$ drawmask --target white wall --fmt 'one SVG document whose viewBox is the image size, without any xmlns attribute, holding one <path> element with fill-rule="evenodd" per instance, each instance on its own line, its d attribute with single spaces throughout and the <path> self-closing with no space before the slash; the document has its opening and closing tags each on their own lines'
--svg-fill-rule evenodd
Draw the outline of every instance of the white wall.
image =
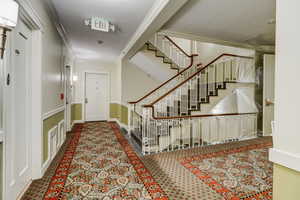
<svg viewBox="0 0 300 200">
<path fill-rule="evenodd" d="M 300 27 L 295 25 L 300 16 L 298 9 L 300 5 L 299 1 L 294 0 L 290 1 L 277 1 L 278 6 L 276 24 L 276 52 L 275 87 L 275 120 L 276 124 L 274 136 L 274 148 L 298 156 L 298 166 L 300 166 L 300 147 L 299 143 L 300 139 L 299 126 L 299 117 L 300 109 L 299 104 L 300 100 L 299 87 L 300 81 L 299 77 L 300 73 L 299 61 Z"/>
<path fill-rule="evenodd" d="M 63 100 L 60 99 L 60 93 L 64 93 L 63 84 L 63 57 L 64 52 L 63 50 L 64 44 L 54 24 L 50 17 L 47 6 L 43 1 L 39 0 L 24 0 L 32 7 L 37 14 L 40 19 L 43 26 L 42 43 L 42 114 L 52 111 L 62 106 L 63 106 Z"/>
<path fill-rule="evenodd" d="M 83 90 L 84 84 L 84 73 L 85 71 L 92 72 L 106 72 L 110 73 L 110 98 L 111 102 L 119 102 L 120 100 L 120 72 L 120 66 L 117 65 L 117 63 L 111 62 L 105 62 L 98 60 L 93 60 L 77 59 L 75 62 L 75 67 L 73 71 L 73 75 L 77 75 L 78 77 L 78 81 L 74 82 L 74 88 L 75 92 L 73 100 L 74 103 L 78 103 L 83 102 L 84 98 Z"/>
<path fill-rule="evenodd" d="M 136 55 L 131 58 L 129 62 L 130 62 L 137 67 L 138 67 L 147 74 L 154 80 L 158 81 L 159 82 L 164 82 L 178 73 L 177 70 L 171 69 L 171 65 L 169 64 L 163 63 L 163 59 L 160 57 L 156 57 L 154 51 L 144 50 L 139 52 Z"/>
<path fill-rule="evenodd" d="M 171 37 L 172 40 L 181 48 L 188 54 L 191 55 L 192 53 L 192 41 L 187 39 L 181 38 Z"/>
<path fill-rule="evenodd" d="M 148 92 L 159 86 L 161 82 L 158 81 L 153 79 L 147 75 L 147 74 L 132 63 L 131 63 L 127 60 L 123 60 L 122 63 L 122 85 L 121 83 L 122 89 L 122 103 L 125 104 L 129 101 L 135 101 L 142 97 L 143 96 Z"/>
<path fill-rule="evenodd" d="M 206 65 L 207 64 L 220 55 L 224 53 L 235 54 L 243 56 L 254 56 L 254 50 L 247 49 L 234 47 L 226 46 L 217 44 L 201 42 L 196 42 L 196 53 L 198 53 L 199 57 L 199 61 L 204 65 Z"/>
</svg>

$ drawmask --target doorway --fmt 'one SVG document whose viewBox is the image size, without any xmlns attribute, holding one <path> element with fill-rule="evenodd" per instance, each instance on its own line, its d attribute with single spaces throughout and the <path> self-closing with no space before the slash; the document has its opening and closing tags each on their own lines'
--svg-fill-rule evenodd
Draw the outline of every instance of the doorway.
<svg viewBox="0 0 300 200">
<path fill-rule="evenodd" d="M 6 116 L 7 122 L 7 129 L 10 134 L 6 134 L 5 139 L 5 157 L 10 159 L 5 159 L 5 183 L 6 199 L 16 199 L 31 181 L 32 175 L 31 160 L 31 144 L 32 140 L 31 135 L 31 87 L 30 83 L 31 78 L 32 38 L 32 32 L 25 22 L 20 19 L 17 26 L 13 31 L 11 35 L 10 58 L 11 62 L 7 79 L 8 97 Z"/>
<path fill-rule="evenodd" d="M 264 70 L 264 74 L 263 93 L 263 132 L 264 136 L 268 136 L 272 134 L 272 123 L 274 120 L 274 112 L 275 82 L 275 55 L 265 54 L 264 57 L 264 67 L 263 65 Z"/>
<path fill-rule="evenodd" d="M 109 74 L 107 73 L 89 72 L 85 72 L 85 76 L 84 80 L 85 80 L 84 88 L 85 90 L 84 95 L 84 99 L 85 121 L 103 121 L 108 120 L 109 116 Z"/>
<path fill-rule="evenodd" d="M 72 89 L 71 78 L 72 80 L 71 73 L 71 67 L 67 65 L 65 68 L 65 80 L 64 78 L 65 84 L 65 118 L 65 122 L 66 120 L 65 127 L 66 129 L 64 130 L 70 131 L 71 129 L 71 112 L 72 94 Z"/>
</svg>

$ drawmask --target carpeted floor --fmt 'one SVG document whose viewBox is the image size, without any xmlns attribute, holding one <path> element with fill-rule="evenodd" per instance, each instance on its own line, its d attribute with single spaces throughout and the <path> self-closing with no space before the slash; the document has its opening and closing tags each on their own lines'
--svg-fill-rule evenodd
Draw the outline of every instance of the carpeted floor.
<svg viewBox="0 0 300 200">
<path fill-rule="evenodd" d="M 241 199 L 248 200 L 252 199 L 259 200 L 271 199 L 272 181 L 272 165 L 268 160 L 268 154 L 267 149 L 272 146 L 271 138 L 260 138 L 227 144 L 209 146 L 163 153 L 141 157 L 135 152 L 130 144 L 120 131 L 115 123 L 94 122 L 76 126 L 73 132 L 68 135 L 66 142 L 42 179 L 34 181 L 24 195 L 22 200 L 38 200 L 43 199 L 47 200 L 66 199 L 79 200 L 102 199 L 106 200 L 113 199 L 154 199 L 161 200 L 168 199 L 181 200 L 185 199 L 219 200 L 225 199 L 236 200 Z"/>
</svg>

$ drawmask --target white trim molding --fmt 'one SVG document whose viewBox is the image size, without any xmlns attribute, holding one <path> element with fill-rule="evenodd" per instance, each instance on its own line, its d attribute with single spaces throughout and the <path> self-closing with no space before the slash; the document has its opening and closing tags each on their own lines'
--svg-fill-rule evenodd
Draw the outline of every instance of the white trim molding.
<svg viewBox="0 0 300 200">
<path fill-rule="evenodd" d="M 48 157 L 46 161 L 44 163 L 42 167 L 41 171 L 42 177 L 50 165 L 52 160 L 55 156 L 56 155 L 51 155 L 51 138 L 54 134 L 57 138 L 58 126 L 59 125 L 56 125 L 50 129 L 47 134 L 48 134 L 48 147 L 47 151 L 48 153 Z"/>
<path fill-rule="evenodd" d="M 284 166 L 297 171 L 300 172 L 300 156 L 299 154 L 295 154 L 278 149 L 274 148 L 270 148 L 272 149 L 269 149 L 269 160 L 273 162 L 274 163 Z"/>
<path fill-rule="evenodd" d="M 41 30 L 39 31 L 44 32 L 44 28 L 46 24 L 38 14 L 32 6 L 29 0 L 17 0 L 18 3 L 20 7 L 20 14 L 21 18 L 25 19 L 26 21 L 26 22 L 30 23 L 30 26 L 35 28 L 36 29 Z"/>
<path fill-rule="evenodd" d="M 66 107 L 63 106 L 59 107 L 44 114 L 43 113 L 42 119 L 44 120 L 56 114 L 65 110 L 65 108 Z"/>
<path fill-rule="evenodd" d="M 4 131 L 0 130 L 0 143 L 3 142 L 4 136 Z"/>
<path fill-rule="evenodd" d="M 67 32 L 66 32 L 64 27 L 60 22 L 57 12 L 54 5 L 52 1 L 47 1 L 49 0 L 45 1 L 44 0 L 46 7 L 47 13 L 49 17 L 54 24 L 56 28 L 57 31 L 62 39 L 70 54 L 71 54 L 76 57 L 76 55 L 69 40 L 69 38 Z"/>
<path fill-rule="evenodd" d="M 73 127 L 75 124 L 80 124 L 84 123 L 84 120 L 74 120 L 71 124 L 71 131 Z"/>
<path fill-rule="evenodd" d="M 142 22 L 121 53 L 120 58 L 131 58 L 145 43 L 149 38 L 150 37 L 154 34 L 182 7 L 189 0 L 156 0 L 153 6 L 147 14 Z"/>
</svg>

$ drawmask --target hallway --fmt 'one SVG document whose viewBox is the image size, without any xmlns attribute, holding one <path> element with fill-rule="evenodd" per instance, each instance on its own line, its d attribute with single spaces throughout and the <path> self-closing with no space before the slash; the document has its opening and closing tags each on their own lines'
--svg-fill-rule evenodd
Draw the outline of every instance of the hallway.
<svg viewBox="0 0 300 200">
<path fill-rule="evenodd" d="M 66 142 L 54 160 L 43 178 L 33 182 L 23 197 L 22 200 L 57 199 L 146 199 L 201 199 L 210 200 L 233 199 L 254 199 L 264 200 L 271 199 L 272 181 L 272 174 L 273 168 L 271 163 L 268 159 L 267 149 L 273 145 L 270 137 L 259 138 L 251 140 L 175 151 L 139 157 L 121 132 L 117 124 L 112 122 L 91 122 L 83 124 L 78 124 L 74 127 L 72 132 L 68 134 Z"/>
</svg>

